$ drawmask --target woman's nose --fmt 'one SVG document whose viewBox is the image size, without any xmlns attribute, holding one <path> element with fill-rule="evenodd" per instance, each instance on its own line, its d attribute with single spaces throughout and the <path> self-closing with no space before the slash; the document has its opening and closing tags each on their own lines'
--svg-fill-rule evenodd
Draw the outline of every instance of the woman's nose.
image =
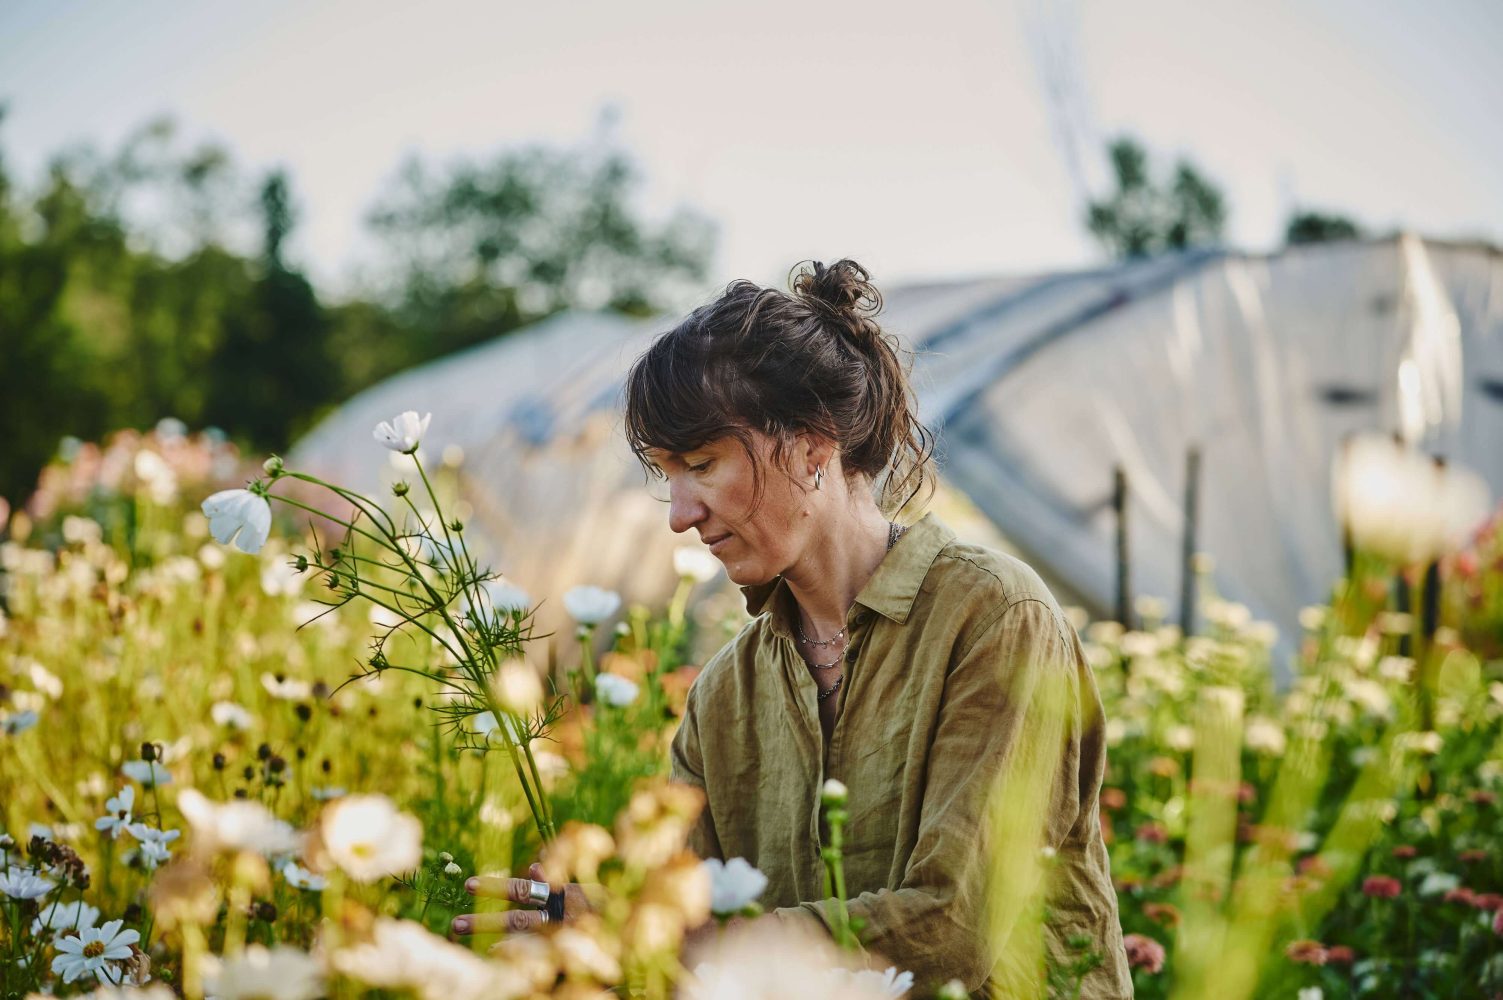
<svg viewBox="0 0 1503 1000">
<path fill-rule="evenodd" d="M 675 533 L 681 533 L 693 527 L 704 519 L 707 509 L 694 490 L 676 476 L 669 484 L 670 494 L 669 521 L 670 527 Z"/>
</svg>

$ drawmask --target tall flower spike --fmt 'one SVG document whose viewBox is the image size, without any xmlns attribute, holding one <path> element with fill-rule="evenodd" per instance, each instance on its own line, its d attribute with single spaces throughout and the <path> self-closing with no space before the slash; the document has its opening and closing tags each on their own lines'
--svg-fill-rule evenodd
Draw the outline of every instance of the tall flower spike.
<svg viewBox="0 0 1503 1000">
<path fill-rule="evenodd" d="M 385 421 L 380 422 L 373 431 L 374 438 L 385 447 L 393 451 L 408 454 L 415 453 L 431 419 L 431 412 L 420 417 L 415 411 L 405 411 L 389 422 Z"/>
</svg>

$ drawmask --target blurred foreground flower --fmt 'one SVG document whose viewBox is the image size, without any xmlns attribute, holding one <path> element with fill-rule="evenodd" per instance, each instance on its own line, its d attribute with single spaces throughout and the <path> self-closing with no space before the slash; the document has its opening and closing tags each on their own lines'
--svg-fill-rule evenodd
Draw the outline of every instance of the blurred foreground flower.
<svg viewBox="0 0 1503 1000">
<path fill-rule="evenodd" d="M 269 504 L 264 497 L 245 489 L 231 489 L 215 493 L 203 501 L 201 509 L 208 518 L 211 535 L 221 544 L 233 543 L 244 552 L 253 554 L 258 552 L 266 542 L 271 527 L 271 512 Z"/>
<path fill-rule="evenodd" d="M 380 422 L 373 431 L 374 439 L 392 451 L 408 454 L 416 451 L 431 419 L 431 413 L 419 417 L 415 411 L 404 411 L 390 422 L 384 421 Z"/>
<path fill-rule="evenodd" d="M 336 801 L 324 811 L 319 829 L 321 845 L 331 861 L 356 881 L 364 883 L 415 869 L 421 862 L 422 827 L 417 819 L 398 810 L 387 796 L 377 794 L 350 796 Z"/>
<path fill-rule="evenodd" d="M 732 931 L 712 947 L 709 961 L 698 963 L 682 985 L 681 996 L 688 1000 L 777 1000 L 788 997 L 819 997 L 825 1000 L 895 1000 L 906 995 L 913 985 L 913 974 L 890 967 L 882 971 L 847 969 L 841 964 L 847 960 L 826 937 L 806 935 L 776 928 L 753 925 Z"/>
<path fill-rule="evenodd" d="M 675 548 L 673 555 L 674 568 L 680 577 L 690 579 L 697 583 L 702 583 L 712 579 L 719 573 L 721 565 L 718 559 L 701 546 L 686 545 Z"/>
<path fill-rule="evenodd" d="M 597 695 L 606 703 L 616 707 L 624 707 L 632 703 L 638 696 L 639 686 L 631 680 L 613 673 L 601 673 L 596 677 L 595 686 Z"/>
<path fill-rule="evenodd" d="M 500 963 L 488 962 L 467 949 L 438 937 L 414 921 L 382 918 L 375 921 L 368 939 L 333 952 L 330 963 L 336 971 L 363 984 L 385 990 L 410 991 L 427 1000 L 476 1000 L 516 996 L 523 991 L 516 973 Z"/>
<path fill-rule="evenodd" d="M 258 944 L 251 944 L 238 957 L 217 961 L 205 972 L 205 992 L 218 1000 L 313 1000 L 324 995 L 322 970 L 318 961 L 296 948 L 279 946 L 270 949 Z"/>
<path fill-rule="evenodd" d="M 273 855 L 294 852 L 300 845 L 300 837 L 290 825 L 276 817 L 260 803 L 247 800 L 217 803 L 211 801 L 194 789 L 186 789 L 178 795 L 178 807 L 192 828 L 195 836 L 194 846 L 210 852 L 233 852 L 242 851 L 264 855 Z"/>
<path fill-rule="evenodd" d="M 1407 447 L 1387 435 L 1361 434 L 1346 442 L 1333 465 L 1332 494 L 1337 521 L 1349 532 L 1354 548 L 1403 564 L 1429 563 L 1457 546 L 1468 532 L 1480 525 L 1488 513 L 1489 499 L 1487 483 L 1469 470 L 1452 466 L 1439 466 L 1428 456 Z"/>
</svg>

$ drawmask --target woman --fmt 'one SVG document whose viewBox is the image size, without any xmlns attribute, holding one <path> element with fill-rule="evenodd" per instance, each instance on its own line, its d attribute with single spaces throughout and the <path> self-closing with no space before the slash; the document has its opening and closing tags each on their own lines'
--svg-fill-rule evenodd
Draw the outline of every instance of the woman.
<svg viewBox="0 0 1503 1000">
<path fill-rule="evenodd" d="M 668 487 L 670 525 L 676 532 L 695 532 L 743 589 L 753 621 L 708 663 L 691 690 L 671 756 L 674 778 L 701 788 L 707 799 L 691 844 L 703 857 L 744 857 L 768 876 L 762 920 L 825 927 L 819 789 L 829 777 L 848 787 L 844 861 L 849 907 L 868 949 L 914 973 L 922 994 L 955 977 L 976 994 L 1019 986 L 1048 953 L 1060 965 L 1079 958 L 1081 937 L 1100 961 L 1082 983 L 1081 997 L 1130 996 L 1131 986 L 1097 812 L 1105 756 L 1100 698 L 1074 632 L 1036 572 L 1012 557 L 959 542 L 932 514 L 907 527 L 895 519 L 931 483 L 930 447 L 894 344 L 874 320 L 881 299 L 860 265 L 846 260 L 797 272 L 790 295 L 741 281 L 654 342 L 627 377 L 626 427 L 634 451 Z M 1047 912 L 1043 935 L 1028 935 L 1028 914 Z"/>
</svg>

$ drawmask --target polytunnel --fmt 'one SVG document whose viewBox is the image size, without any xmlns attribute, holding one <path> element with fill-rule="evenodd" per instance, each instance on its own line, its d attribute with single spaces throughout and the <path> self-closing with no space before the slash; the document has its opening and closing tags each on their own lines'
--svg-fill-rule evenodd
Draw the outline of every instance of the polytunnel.
<svg viewBox="0 0 1503 1000">
<path fill-rule="evenodd" d="M 1208 249 L 1079 272 L 884 287 L 883 326 L 912 350 L 921 417 L 937 433 L 944 489 L 970 503 L 945 503 L 964 533 L 1002 544 L 1034 565 L 1064 601 L 1109 614 L 1116 590 L 1112 469 L 1126 470 L 1133 592 L 1173 598 L 1180 586 L 1185 455 L 1192 445 L 1201 453 L 1197 549 L 1212 555 L 1211 581 L 1218 592 L 1279 627 L 1287 653 L 1302 605 L 1324 600 L 1343 566 L 1330 495 L 1330 464 L 1343 435 L 1366 428 L 1390 431 L 1483 475 L 1495 497 L 1503 491 L 1503 255 L 1494 247 L 1404 236 L 1295 247 L 1268 256 Z M 559 595 L 577 583 L 618 589 L 628 602 L 662 603 L 675 585 L 671 550 L 692 540 L 669 531 L 665 505 L 651 497 L 619 426 L 621 387 L 629 363 L 674 319 L 570 313 L 393 377 L 353 398 L 301 441 L 291 456 L 296 465 L 363 491 L 381 490 L 401 471 L 371 439 L 371 427 L 405 409 L 433 412 L 422 454 L 452 477 L 463 499 L 469 536 L 482 542 L 493 565 L 543 603 L 542 626 L 563 624 Z"/>
</svg>

